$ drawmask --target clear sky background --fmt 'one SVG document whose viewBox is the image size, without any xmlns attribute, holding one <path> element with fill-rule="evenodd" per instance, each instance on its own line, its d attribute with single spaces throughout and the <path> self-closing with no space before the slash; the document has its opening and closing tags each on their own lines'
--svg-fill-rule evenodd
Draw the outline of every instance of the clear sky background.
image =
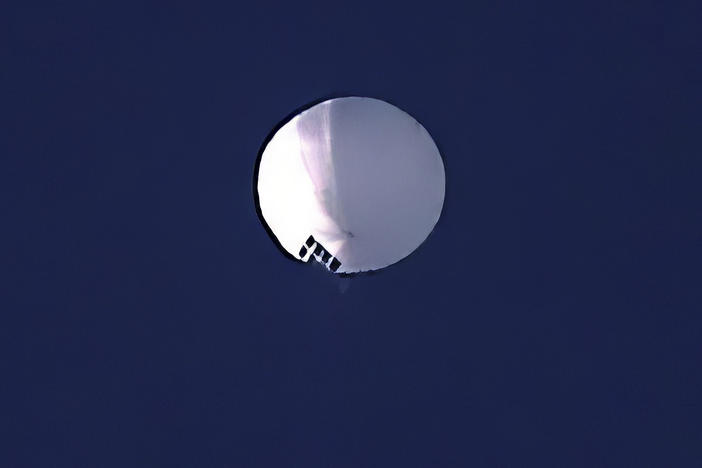
<svg viewBox="0 0 702 468">
<path fill-rule="evenodd" d="M 699 2 L 489 2 L 436 3 L 236 3 L 206 6 L 202 3 L 98 2 L 3 5 L 0 17 L 0 211 L 2 215 L 0 273 L 0 465 L 4 467 L 323 467 L 616 466 L 695 467 L 702 463 L 702 302 L 701 8 Z M 379 273 L 341 281 L 319 269 L 283 258 L 257 219 L 252 193 L 253 165 L 261 144 L 274 126 L 290 112 L 319 98 L 349 94 L 379 97 L 406 110 L 430 131 L 445 158 L 447 190 L 442 218 L 427 242 L 403 262 Z"/>
</svg>

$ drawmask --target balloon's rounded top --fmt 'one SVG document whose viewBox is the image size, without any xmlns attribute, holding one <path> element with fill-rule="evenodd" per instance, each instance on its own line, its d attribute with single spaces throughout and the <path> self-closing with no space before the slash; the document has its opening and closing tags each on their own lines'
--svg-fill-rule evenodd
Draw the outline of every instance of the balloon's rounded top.
<svg viewBox="0 0 702 468">
<path fill-rule="evenodd" d="M 255 184 L 259 213 L 264 223 L 283 249 L 294 258 L 305 261 L 313 257 L 337 273 L 353 273 L 380 269 L 399 261 L 414 251 L 428 236 L 440 217 L 445 193 L 445 177 L 443 163 L 437 147 L 424 127 L 402 110 L 381 100 L 361 97 L 346 97 L 324 101 L 296 115 L 279 129 L 268 142 L 261 154 Z"/>
</svg>

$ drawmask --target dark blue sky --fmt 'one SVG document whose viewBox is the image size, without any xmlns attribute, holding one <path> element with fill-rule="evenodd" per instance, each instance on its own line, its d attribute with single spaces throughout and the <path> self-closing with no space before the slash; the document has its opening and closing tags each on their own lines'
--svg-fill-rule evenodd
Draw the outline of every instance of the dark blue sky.
<svg viewBox="0 0 702 468">
<path fill-rule="evenodd" d="M 2 242 L 0 313 L 0 467 L 319 467 L 618 466 L 694 467 L 702 464 L 702 259 L 701 50 L 699 1 L 673 2 L 486 2 L 470 5 L 356 3 L 187 5 L 145 4 L 6 5 L 0 15 L 1 84 L 0 131 Z M 428 241 L 407 260 L 380 273 L 342 282 L 314 267 L 289 261 L 275 248 L 257 219 L 252 194 L 253 161 L 269 131 L 291 111 L 321 97 L 348 94 L 372 96 L 394 103 L 417 118 L 435 138 L 446 165 L 447 193 L 442 219 Z"/>
</svg>

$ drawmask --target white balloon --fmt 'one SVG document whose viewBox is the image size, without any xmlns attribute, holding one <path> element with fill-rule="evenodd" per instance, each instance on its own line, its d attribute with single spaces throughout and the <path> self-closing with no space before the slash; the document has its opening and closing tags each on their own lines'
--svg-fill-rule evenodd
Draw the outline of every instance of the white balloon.
<svg viewBox="0 0 702 468">
<path fill-rule="evenodd" d="M 422 125 L 402 110 L 381 100 L 361 97 L 347 97 L 328 100 L 299 113 L 277 131 L 263 150 L 258 168 L 256 188 L 261 217 L 283 249 L 296 259 L 307 261 L 313 256 L 337 273 L 352 273 L 380 269 L 399 261 L 414 251 L 431 233 L 441 214 L 445 192 L 445 176 L 443 162 L 435 143 Z"/>
</svg>

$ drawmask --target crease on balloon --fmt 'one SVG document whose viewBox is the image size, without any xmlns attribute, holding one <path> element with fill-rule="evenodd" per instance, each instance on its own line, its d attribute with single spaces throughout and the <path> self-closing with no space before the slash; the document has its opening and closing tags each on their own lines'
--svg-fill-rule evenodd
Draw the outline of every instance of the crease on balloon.
<svg viewBox="0 0 702 468">
<path fill-rule="evenodd" d="M 337 190 L 332 148 L 331 102 L 321 106 L 317 112 L 312 112 L 303 119 L 296 119 L 296 132 L 299 139 L 300 156 L 314 187 L 315 197 L 319 211 L 322 215 L 322 222 L 316 227 L 316 231 L 334 251 L 340 250 L 347 239 L 352 236 L 349 232 L 341 228 L 343 221 L 341 206 L 336 196 Z"/>
</svg>

